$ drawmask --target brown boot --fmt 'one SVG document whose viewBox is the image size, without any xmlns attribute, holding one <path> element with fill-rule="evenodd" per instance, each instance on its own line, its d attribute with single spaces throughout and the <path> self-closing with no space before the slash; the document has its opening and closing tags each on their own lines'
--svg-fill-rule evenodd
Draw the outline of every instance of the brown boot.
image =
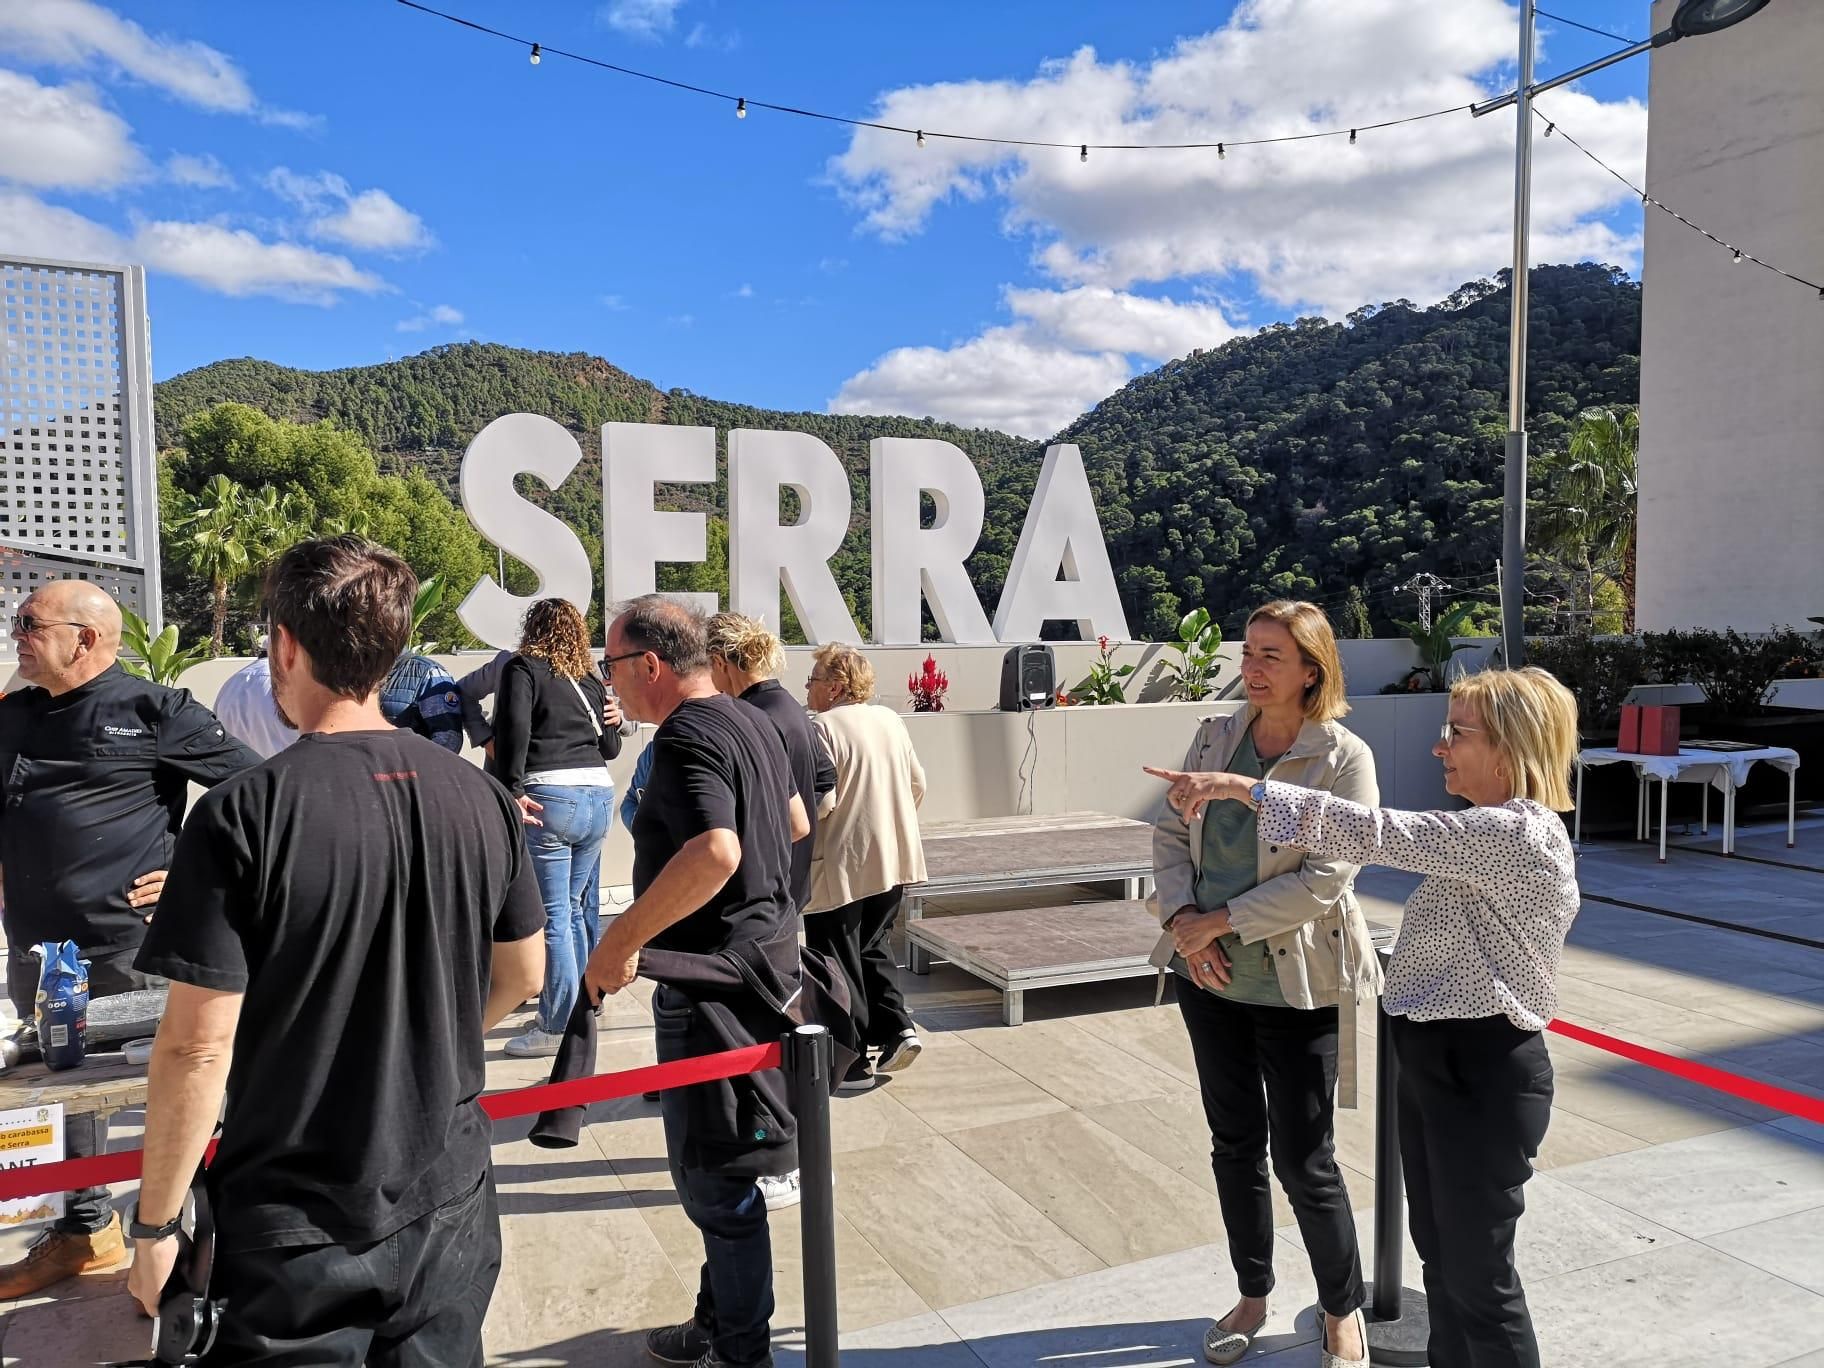
<svg viewBox="0 0 1824 1368">
<path fill-rule="evenodd" d="M 47 1230 L 20 1261 L 0 1268 L 0 1300 L 11 1300 L 35 1294 L 71 1276 L 112 1268 L 125 1262 L 127 1254 L 120 1217 L 115 1212 L 106 1228 L 87 1234 L 60 1232 L 54 1229 Z"/>
</svg>

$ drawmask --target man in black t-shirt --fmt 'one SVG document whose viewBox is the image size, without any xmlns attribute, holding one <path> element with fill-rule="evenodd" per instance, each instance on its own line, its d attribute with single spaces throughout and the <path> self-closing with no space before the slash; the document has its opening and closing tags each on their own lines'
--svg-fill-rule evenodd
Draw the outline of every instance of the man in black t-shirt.
<svg viewBox="0 0 1824 1368">
<path fill-rule="evenodd" d="M 674 602 L 653 596 L 634 601 L 610 624 L 604 668 L 630 718 L 656 724 L 652 770 L 634 821 L 633 902 L 604 934 L 584 973 L 591 998 L 623 989 L 639 973 L 641 948 L 705 957 L 727 955 L 771 968 L 784 959 L 792 985 L 797 981 L 797 913 L 790 887 L 790 851 L 795 832 L 806 830 L 780 736 L 767 718 L 747 704 L 718 693 L 710 676 L 704 620 Z M 664 1092 L 661 1103 L 672 1176 L 684 1210 L 706 1239 L 696 1316 L 648 1335 L 648 1351 L 663 1363 L 742 1368 L 771 1363 L 772 1263 L 766 1205 L 755 1179 L 797 1168 L 791 1118 L 778 1114 L 778 1090 L 745 1078 Z M 784 1022 L 759 997 L 725 990 L 710 1003 L 662 980 L 652 999 L 661 1062 L 776 1038 Z"/>
<path fill-rule="evenodd" d="M 221 1145 L 207 1175 L 219 1238 L 211 1293 L 226 1306 L 212 1361 L 263 1361 L 282 1344 L 290 1360 L 316 1364 L 481 1365 L 480 1329 L 498 1272 L 501 1247 L 483 1110 L 483 1034 L 542 985 L 544 913 L 515 805 L 495 781 L 435 744 L 385 723 L 376 692 L 407 638 L 416 583 L 404 561 L 353 536 L 296 545 L 276 565 L 267 586 L 274 702 L 301 733 L 296 745 L 206 795 L 185 828 L 138 968 L 173 981 L 153 1055 L 130 1291 L 151 1311 L 177 1254 L 170 1234 L 226 1093 Z"/>
</svg>

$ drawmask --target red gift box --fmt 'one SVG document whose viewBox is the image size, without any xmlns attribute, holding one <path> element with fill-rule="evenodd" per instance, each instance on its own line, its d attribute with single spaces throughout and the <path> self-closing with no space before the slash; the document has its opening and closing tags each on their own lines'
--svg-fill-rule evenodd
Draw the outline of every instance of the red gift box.
<svg viewBox="0 0 1824 1368">
<path fill-rule="evenodd" d="M 1676 755 L 1680 748 L 1680 707 L 1674 706 L 1628 704 L 1622 707 L 1620 734 L 1617 749 L 1625 753 L 1656 755 Z"/>
</svg>

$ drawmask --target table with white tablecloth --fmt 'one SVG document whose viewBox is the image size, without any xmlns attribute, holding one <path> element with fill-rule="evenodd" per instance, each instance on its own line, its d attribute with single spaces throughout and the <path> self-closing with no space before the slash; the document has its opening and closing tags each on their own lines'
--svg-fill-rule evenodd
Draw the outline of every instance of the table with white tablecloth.
<svg viewBox="0 0 1824 1368">
<path fill-rule="evenodd" d="M 1575 842 L 1581 841 L 1583 775 L 1586 767 L 1620 763 L 1632 764 L 1637 778 L 1637 839 L 1645 839 L 1652 833 L 1647 788 L 1654 779 L 1660 783 L 1659 862 L 1666 862 L 1666 826 L 1669 784 L 1676 782 L 1700 782 L 1703 786 L 1702 830 L 1708 832 L 1708 792 L 1713 786 L 1723 794 L 1723 854 L 1734 854 L 1735 797 L 1755 763 L 1765 763 L 1787 772 L 1789 783 L 1788 822 L 1788 849 L 1796 843 L 1796 773 L 1801 761 L 1796 750 L 1774 747 L 1739 750 L 1719 750 L 1683 747 L 1674 755 L 1648 755 L 1601 748 L 1580 751 L 1577 757 Z"/>
</svg>

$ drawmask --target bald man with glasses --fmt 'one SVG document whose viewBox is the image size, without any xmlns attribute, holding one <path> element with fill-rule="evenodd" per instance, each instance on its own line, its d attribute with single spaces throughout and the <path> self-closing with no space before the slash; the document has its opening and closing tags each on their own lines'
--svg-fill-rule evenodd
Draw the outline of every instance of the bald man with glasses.
<svg viewBox="0 0 1824 1368">
<path fill-rule="evenodd" d="M 260 762 L 258 756 L 225 732 L 217 718 L 188 694 L 128 675 L 118 664 L 122 621 L 118 604 L 88 582 L 69 580 L 45 583 L 30 596 L 10 623 L 22 686 L 0 699 L 0 884 L 4 889 L 8 995 L 23 1021 L 31 1021 L 40 965 L 31 952 L 40 942 L 73 940 L 89 962 L 91 997 L 130 992 L 156 983 L 133 968 L 182 824 L 191 780 L 209 787 Z M 29 1296 L 73 1274 L 115 1266 L 126 1259 L 124 1236 L 105 1187 L 68 1194 L 64 1214 L 18 1262 L 0 1269 L 0 1301 Z M 106 1151 L 106 1118 L 74 1115 L 66 1122 L 66 1150 L 72 1158 Z"/>
</svg>

